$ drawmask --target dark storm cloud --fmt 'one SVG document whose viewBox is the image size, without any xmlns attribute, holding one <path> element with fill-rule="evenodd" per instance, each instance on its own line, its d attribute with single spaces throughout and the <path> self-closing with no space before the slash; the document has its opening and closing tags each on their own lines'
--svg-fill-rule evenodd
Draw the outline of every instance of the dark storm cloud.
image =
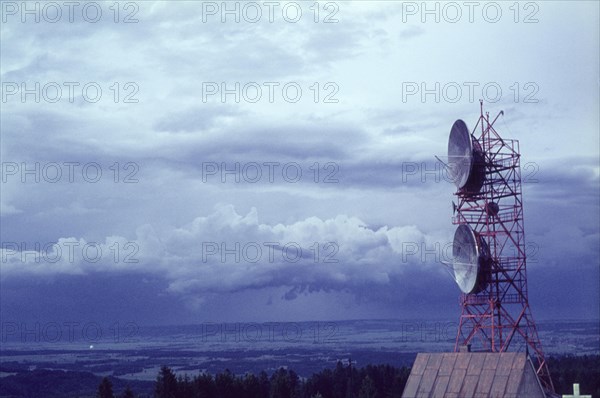
<svg viewBox="0 0 600 398">
<path fill-rule="evenodd" d="M 58 275 L 44 280 L 25 278 L 15 278 L 3 283 L 1 307 L 4 325 L 11 322 L 42 323 L 55 322 L 61 325 L 65 322 L 77 323 L 81 326 L 90 323 L 98 323 L 108 334 L 108 327 L 116 322 L 125 323 L 132 322 L 138 324 L 167 324 L 180 321 L 186 314 L 178 298 L 163 292 L 168 282 L 157 276 L 122 273 L 117 275 L 101 273 L 83 275 Z M 109 341 L 110 337 L 105 336 L 104 341 Z"/>
<path fill-rule="evenodd" d="M 118 274 L 130 273 L 164 275 L 169 282 L 169 291 L 187 296 L 241 291 L 251 289 L 287 286 L 309 287 L 313 291 L 328 290 L 353 290 L 369 284 L 388 284 L 392 275 L 401 275 L 406 264 L 418 262 L 418 256 L 406 257 L 403 253 L 407 242 L 414 246 L 432 240 L 414 227 L 368 229 L 360 219 L 341 216 L 328 220 L 321 220 L 315 217 L 289 225 L 270 225 L 260 223 L 255 209 L 245 216 L 239 215 L 230 205 L 215 208 L 214 214 L 197 218 L 187 225 L 170 230 L 157 232 L 149 225 L 138 227 L 135 241 L 116 236 L 108 237 L 102 242 L 94 243 L 94 253 L 102 253 L 90 261 L 83 249 L 93 243 L 80 239 L 68 238 L 60 239 L 57 244 L 36 254 L 34 248 L 28 249 L 28 254 L 12 246 L 5 246 L 2 251 L 3 270 L 2 279 L 6 284 L 25 275 L 51 278 L 62 275 L 93 275 L 97 273 Z M 113 261 L 115 245 L 125 248 L 132 242 L 135 246 L 135 262 Z M 67 257 L 66 246 L 70 240 L 76 249 Z M 225 253 L 237 247 L 234 258 Z M 245 249 L 250 244 L 250 253 Z"/>
<path fill-rule="evenodd" d="M 594 205 L 594 199 L 598 197 L 598 191 L 600 187 L 600 176 L 598 172 L 598 160 L 591 157 L 566 157 L 562 158 L 527 162 L 523 165 L 522 176 L 531 196 L 538 200 L 556 201 L 560 202 L 568 200 L 571 205 Z"/>
</svg>

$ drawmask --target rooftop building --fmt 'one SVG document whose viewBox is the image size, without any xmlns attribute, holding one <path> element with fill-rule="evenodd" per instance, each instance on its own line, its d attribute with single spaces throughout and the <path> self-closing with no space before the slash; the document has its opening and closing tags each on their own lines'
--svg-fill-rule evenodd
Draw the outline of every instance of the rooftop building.
<svg viewBox="0 0 600 398">
<path fill-rule="evenodd" d="M 531 361 L 525 353 L 508 352 L 500 353 L 468 352 L 458 352 L 456 353 L 419 353 L 413 366 L 403 394 L 403 398 L 516 398 L 520 397 L 537 398 L 545 398 L 546 396 Z"/>
</svg>

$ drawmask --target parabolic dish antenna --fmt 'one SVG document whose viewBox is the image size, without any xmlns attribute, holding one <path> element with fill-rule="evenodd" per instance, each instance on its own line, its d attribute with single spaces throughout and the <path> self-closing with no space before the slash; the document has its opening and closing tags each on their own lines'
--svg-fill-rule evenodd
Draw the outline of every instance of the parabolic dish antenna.
<svg viewBox="0 0 600 398">
<path fill-rule="evenodd" d="M 453 244 L 453 261 L 452 263 L 455 280 L 462 292 L 469 294 L 479 293 L 487 287 L 489 268 L 489 250 L 485 241 L 481 238 L 466 224 L 460 224 L 455 232 Z"/>
<path fill-rule="evenodd" d="M 484 181 L 485 177 L 484 158 L 482 149 L 476 139 L 472 137 L 466 124 L 463 120 L 459 119 L 454 122 L 451 130 L 448 143 L 448 164 L 450 176 L 453 181 L 459 190 L 476 193 L 480 191 Z"/>
</svg>

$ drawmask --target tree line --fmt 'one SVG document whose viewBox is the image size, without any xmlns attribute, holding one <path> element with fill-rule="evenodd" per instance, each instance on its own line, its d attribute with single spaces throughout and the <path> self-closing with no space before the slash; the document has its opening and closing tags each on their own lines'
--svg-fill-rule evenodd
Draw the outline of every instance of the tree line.
<svg viewBox="0 0 600 398">
<path fill-rule="evenodd" d="M 400 398 L 411 369 L 406 367 L 397 368 L 390 365 L 369 365 L 360 369 L 338 362 L 334 369 L 326 369 L 305 379 L 299 377 L 292 369 L 280 368 L 270 376 L 264 370 L 257 375 L 250 373 L 243 375 L 236 375 L 227 369 L 213 376 L 205 372 L 192 377 L 188 375 L 178 376 L 167 366 L 162 366 L 155 383 L 154 398 L 387 398 Z M 98 388 L 97 398 L 135 398 L 136 396 L 129 388 L 120 395 L 114 393 L 109 378 L 104 378 Z"/>
<path fill-rule="evenodd" d="M 227 369 L 213 376 L 206 373 L 201 373 L 192 377 L 187 375 L 177 376 L 168 366 L 162 366 L 156 379 L 153 397 L 158 398 L 400 398 L 410 373 L 410 368 L 406 367 L 397 368 L 390 365 L 368 365 L 358 369 L 349 361 L 345 364 L 339 361 L 334 369 L 325 369 L 305 379 L 298 376 L 292 369 L 280 368 L 270 376 L 264 370 L 257 375 L 250 373 L 243 375 L 235 375 Z M 567 356 L 548 359 L 548 365 L 557 394 L 572 393 L 572 383 L 580 383 L 582 393 L 600 396 L 600 356 Z M 104 378 L 98 388 L 97 398 L 133 398 L 146 396 L 137 396 L 128 388 L 120 395 L 114 395 L 110 379 Z"/>
</svg>

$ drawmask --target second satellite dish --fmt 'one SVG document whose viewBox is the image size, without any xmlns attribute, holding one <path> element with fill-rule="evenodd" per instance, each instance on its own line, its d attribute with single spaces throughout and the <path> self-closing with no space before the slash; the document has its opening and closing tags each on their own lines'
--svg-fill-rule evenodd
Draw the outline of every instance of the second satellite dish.
<svg viewBox="0 0 600 398">
<path fill-rule="evenodd" d="M 474 232 L 470 226 L 466 224 L 460 224 L 455 232 L 453 244 L 453 259 L 452 263 L 454 274 L 454 279 L 463 293 L 470 294 L 474 294 L 483 291 L 489 282 L 490 266 L 490 260 L 489 249 L 484 239 Z"/>
<path fill-rule="evenodd" d="M 448 145 L 448 154 L 449 172 L 452 179 L 459 190 L 472 193 L 478 193 L 482 188 L 485 177 L 485 168 L 483 151 L 479 143 L 470 133 L 466 124 L 462 119 L 456 120 L 451 129 Z"/>
</svg>

